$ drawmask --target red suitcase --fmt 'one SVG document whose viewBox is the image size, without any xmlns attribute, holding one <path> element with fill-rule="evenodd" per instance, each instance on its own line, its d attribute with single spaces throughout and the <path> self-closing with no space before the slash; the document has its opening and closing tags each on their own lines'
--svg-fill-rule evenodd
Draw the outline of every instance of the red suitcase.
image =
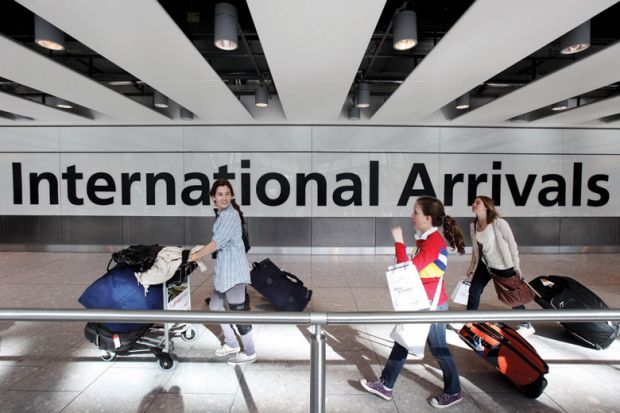
<svg viewBox="0 0 620 413">
<path fill-rule="evenodd" d="M 467 323 L 460 331 L 458 336 L 475 351 L 474 336 L 480 337 L 484 350 L 477 353 L 517 386 L 527 397 L 536 398 L 541 395 L 547 385 L 547 381 L 543 376 L 549 372 L 548 366 L 531 345 L 513 329 L 502 323 Z"/>
</svg>

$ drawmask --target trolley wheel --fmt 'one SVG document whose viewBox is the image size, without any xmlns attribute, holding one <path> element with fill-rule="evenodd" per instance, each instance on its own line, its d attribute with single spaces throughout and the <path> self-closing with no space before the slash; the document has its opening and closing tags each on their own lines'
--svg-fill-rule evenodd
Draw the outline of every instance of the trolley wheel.
<svg viewBox="0 0 620 413">
<path fill-rule="evenodd" d="M 110 362 L 116 359 L 117 355 L 116 353 L 107 351 L 103 351 L 100 357 L 103 361 Z"/>
<path fill-rule="evenodd" d="M 158 359 L 157 364 L 160 369 L 165 371 L 169 371 L 175 369 L 178 363 L 176 360 L 169 355 L 162 354 Z"/>
<path fill-rule="evenodd" d="M 181 338 L 185 341 L 191 342 L 195 340 L 197 336 L 196 330 L 192 328 L 191 328 L 187 330 L 183 332 L 182 331 Z"/>
</svg>

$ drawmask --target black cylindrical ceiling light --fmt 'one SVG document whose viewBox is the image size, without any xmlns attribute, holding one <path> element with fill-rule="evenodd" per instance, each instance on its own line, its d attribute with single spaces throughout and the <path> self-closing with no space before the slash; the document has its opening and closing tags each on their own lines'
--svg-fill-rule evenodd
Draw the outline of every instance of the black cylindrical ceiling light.
<svg viewBox="0 0 620 413">
<path fill-rule="evenodd" d="M 585 50 L 590 47 L 591 22 L 589 20 L 562 36 L 560 43 L 561 43 L 561 54 L 571 54 L 578 53 Z"/>
<path fill-rule="evenodd" d="M 553 105 L 551 109 L 554 111 L 563 111 L 569 108 L 568 100 L 563 100 Z"/>
<path fill-rule="evenodd" d="M 238 45 L 238 32 L 237 28 L 238 20 L 237 11 L 236 7 L 228 3 L 219 3 L 215 5 L 215 27 L 214 31 L 215 35 L 214 41 L 214 45 L 220 49 L 229 51 L 237 49 Z"/>
<path fill-rule="evenodd" d="M 468 92 L 460 97 L 456 100 L 456 109 L 460 110 L 464 110 L 470 108 L 470 96 Z"/>
<path fill-rule="evenodd" d="M 69 109 L 73 108 L 73 105 L 69 102 L 61 98 L 58 98 L 58 96 L 55 100 L 55 106 L 59 108 L 65 109 Z"/>
<path fill-rule="evenodd" d="M 361 113 L 360 108 L 359 108 L 355 106 L 351 106 L 349 109 L 348 114 L 348 119 L 351 120 L 359 120 L 361 116 Z"/>
<path fill-rule="evenodd" d="M 183 120 L 193 120 L 194 116 L 194 114 L 190 111 L 187 109 L 183 107 L 180 107 L 180 118 Z"/>
<path fill-rule="evenodd" d="M 417 22 L 416 13 L 411 10 L 405 10 L 398 13 L 394 18 L 393 35 L 393 48 L 397 50 L 407 50 L 413 48 L 418 43 L 417 28 Z"/>
<path fill-rule="evenodd" d="M 65 49 L 65 36 L 63 32 L 39 16 L 35 15 L 34 17 L 35 43 L 40 46 L 55 51 L 60 51 Z"/>
<path fill-rule="evenodd" d="M 366 108 L 370 106 L 370 91 L 368 83 L 359 83 L 357 87 L 357 91 L 356 102 L 355 106 L 358 108 Z"/>
<path fill-rule="evenodd" d="M 255 106 L 260 107 L 267 107 L 269 103 L 269 94 L 268 90 L 265 86 L 261 85 L 255 91 Z"/>
<path fill-rule="evenodd" d="M 168 98 L 164 95 L 157 91 L 154 91 L 153 98 L 153 103 L 154 107 L 159 108 L 167 108 L 168 106 Z"/>
</svg>

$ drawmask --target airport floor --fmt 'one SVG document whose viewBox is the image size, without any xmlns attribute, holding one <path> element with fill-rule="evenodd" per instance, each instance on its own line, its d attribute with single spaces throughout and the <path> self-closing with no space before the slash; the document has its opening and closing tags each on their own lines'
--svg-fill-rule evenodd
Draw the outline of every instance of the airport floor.
<svg viewBox="0 0 620 413">
<path fill-rule="evenodd" d="M 175 339 L 175 350 L 179 364 L 173 371 L 161 371 L 150 354 L 121 357 L 111 363 L 101 360 L 99 350 L 83 337 L 83 322 L 22 322 L 0 321 L 0 412 L 150 412 L 246 412 L 285 413 L 309 411 L 310 375 L 310 330 L 305 326 L 256 325 L 254 331 L 258 362 L 240 367 L 232 367 L 213 354 L 222 339 L 218 326 L 194 326 L 199 334 L 193 343 Z M 464 401 L 446 410 L 462 412 L 620 412 L 620 339 L 603 352 L 586 348 L 575 342 L 557 323 L 537 323 L 536 334 L 528 339 L 549 365 L 548 386 L 538 399 L 528 399 L 462 342 L 454 331 L 448 331 L 448 341 L 461 377 Z M 358 381 L 362 377 L 377 378 L 392 346 L 388 337 L 391 326 L 377 325 L 326 326 L 327 346 L 326 412 L 428 412 L 436 410 L 427 402 L 442 389 L 441 372 L 431 355 L 421 360 L 409 360 L 395 386 L 393 400 L 386 401 L 363 391 Z M 0 253 L 1 307 L 28 308 L 80 308 L 77 298 L 89 284 L 105 272 L 110 254 L 80 253 L 6 253 Z M 314 292 L 308 311 L 390 311 L 391 306 L 384 273 L 393 258 L 388 256 L 273 256 L 272 260 L 286 270 L 299 276 Z M 595 291 L 613 308 L 620 308 L 620 254 L 528 254 L 521 257 L 522 267 L 527 279 L 544 274 L 571 275 Z M 191 296 L 193 310 L 208 310 L 204 300 L 212 291 L 212 271 L 191 276 Z M 450 292 L 465 273 L 470 257 L 450 256 L 446 280 Z M 481 309 L 506 309 L 496 298 L 493 287 L 489 284 L 483 296 Z M 250 290 L 254 311 L 270 311 L 270 306 L 257 292 Z M 250 256 L 250 261 L 260 261 L 264 256 Z M 451 305 L 452 309 L 464 309 L 458 305 Z M 528 309 L 539 308 L 533 302 Z"/>
</svg>

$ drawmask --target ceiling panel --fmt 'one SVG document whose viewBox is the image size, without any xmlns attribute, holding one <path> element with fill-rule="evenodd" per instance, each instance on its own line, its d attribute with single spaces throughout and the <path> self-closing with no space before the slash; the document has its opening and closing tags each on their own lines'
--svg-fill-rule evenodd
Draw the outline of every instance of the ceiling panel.
<svg viewBox="0 0 620 413">
<path fill-rule="evenodd" d="M 88 78 L 53 61 L 47 57 L 32 50 L 12 40 L 0 35 L 0 52 L 2 56 L 0 60 L 0 76 L 30 87 L 54 96 L 60 97 L 74 103 L 120 120 L 126 120 L 152 122 L 161 122 L 170 119 Z"/>
<path fill-rule="evenodd" d="M 448 32 L 373 117 L 374 122 L 419 122 L 468 91 L 572 29 L 615 3 L 616 0 L 584 1 L 580 0 L 520 0 L 477 0 Z"/>
<path fill-rule="evenodd" d="M 620 42 L 609 47 L 542 78 L 528 84 L 481 107 L 471 111 L 454 120 L 455 123 L 476 123 L 499 122 L 555 103 L 602 87 L 617 82 L 620 78 L 620 73 L 609 68 L 620 68 Z M 545 123 L 554 122 L 560 119 L 578 122 L 577 117 L 572 118 L 567 113 L 575 113 L 575 109 L 570 111 L 537 120 L 530 123 Z M 582 114 L 593 113 L 593 106 L 587 111 L 583 111 Z M 585 121 L 602 116 L 594 116 Z"/>
<path fill-rule="evenodd" d="M 303 1 L 279 0 L 248 0 L 248 5 L 272 74 L 287 121 L 302 122 L 336 122 L 338 118 L 368 44 L 385 4 L 385 0 L 325 0 Z"/>
<path fill-rule="evenodd" d="M 194 113 L 203 120 L 220 122 L 251 121 L 252 117 L 156 0 L 79 0 L 16 0 L 21 4 L 50 22 L 117 65 Z"/>
<path fill-rule="evenodd" d="M 19 115 L 30 117 L 37 121 L 52 122 L 88 122 L 91 120 L 66 111 L 58 109 L 26 99 L 6 93 L 0 91 L 0 110 Z"/>
</svg>

